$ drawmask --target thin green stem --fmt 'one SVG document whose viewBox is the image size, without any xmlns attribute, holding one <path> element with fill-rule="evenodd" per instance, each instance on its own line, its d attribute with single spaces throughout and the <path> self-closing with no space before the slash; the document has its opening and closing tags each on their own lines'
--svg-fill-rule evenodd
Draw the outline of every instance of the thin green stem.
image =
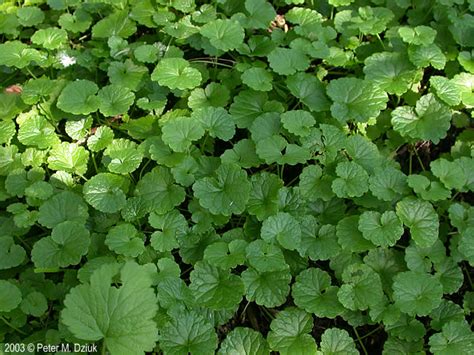
<svg viewBox="0 0 474 355">
<path fill-rule="evenodd" d="M 37 79 L 37 78 L 28 67 L 25 67 L 25 68 L 30 75 L 35 79 Z"/>
<path fill-rule="evenodd" d="M 412 164 L 413 152 L 410 148 L 409 166 L 409 175 L 413 174 L 412 173 Z"/>
<path fill-rule="evenodd" d="M 98 167 L 96 162 L 95 155 L 93 154 L 91 154 L 92 160 L 96 174 L 98 173 Z"/>
<path fill-rule="evenodd" d="M 102 344 L 101 354 L 104 355 L 106 354 L 106 349 L 105 338 Z"/>
<path fill-rule="evenodd" d="M 471 277 L 469 271 L 469 269 L 467 269 L 464 267 L 463 267 L 466 273 L 467 278 L 470 286 L 471 290 L 473 289 L 473 285 Z"/>
<path fill-rule="evenodd" d="M 218 62 L 211 61 L 199 60 L 192 60 L 191 58 L 190 62 L 199 63 L 209 64 L 216 65 L 228 68 L 233 69 L 233 67 L 234 66 L 225 64 Z"/>
<path fill-rule="evenodd" d="M 419 163 L 423 171 L 426 171 L 422 161 L 418 153 L 416 148 L 415 147 L 414 152 Z"/>
<path fill-rule="evenodd" d="M 356 335 L 358 341 L 365 355 L 368 355 L 368 353 L 357 331 L 356 327 L 353 327 L 353 329 Z"/>
<path fill-rule="evenodd" d="M 360 336 L 360 340 L 361 340 L 368 337 L 377 332 L 384 327 L 381 325 L 379 325 L 379 326 L 368 333 L 364 335 L 361 338 Z"/>
<path fill-rule="evenodd" d="M 2 316 L 0 316 L 0 319 L 9 327 L 14 330 L 23 335 L 27 335 L 28 334 L 24 332 L 19 329 L 10 323 L 7 319 Z"/>
</svg>

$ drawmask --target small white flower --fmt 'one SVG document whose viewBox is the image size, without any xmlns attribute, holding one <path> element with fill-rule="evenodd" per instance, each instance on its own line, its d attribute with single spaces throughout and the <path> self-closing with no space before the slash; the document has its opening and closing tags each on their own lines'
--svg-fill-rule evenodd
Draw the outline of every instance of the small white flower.
<svg viewBox="0 0 474 355">
<path fill-rule="evenodd" d="M 63 52 L 62 52 L 58 54 L 58 59 L 63 66 L 66 67 L 67 67 L 76 63 L 76 58 L 72 57 L 67 54 Z"/>
</svg>

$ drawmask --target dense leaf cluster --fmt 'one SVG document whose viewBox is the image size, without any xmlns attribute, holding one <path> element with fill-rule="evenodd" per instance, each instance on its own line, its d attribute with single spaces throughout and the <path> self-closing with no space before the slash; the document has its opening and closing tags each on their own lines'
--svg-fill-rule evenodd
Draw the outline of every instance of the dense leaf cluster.
<svg viewBox="0 0 474 355">
<path fill-rule="evenodd" d="M 472 332 L 474 243 L 474 138 L 472 110 L 474 106 L 474 2 L 470 0 L 47 0 L 4 1 L 0 5 L 0 339 L 3 343 L 97 343 L 112 355 L 152 352 L 168 354 L 318 354 L 397 353 L 469 354 L 474 350 L 474 336 Z"/>
</svg>

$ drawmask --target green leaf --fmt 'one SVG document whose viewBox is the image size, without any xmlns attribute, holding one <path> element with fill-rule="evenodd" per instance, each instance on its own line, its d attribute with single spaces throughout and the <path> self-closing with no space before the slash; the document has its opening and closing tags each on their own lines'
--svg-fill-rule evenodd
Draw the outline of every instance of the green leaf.
<svg viewBox="0 0 474 355">
<path fill-rule="evenodd" d="M 442 332 L 434 334 L 429 338 L 430 351 L 435 354 L 445 355 L 457 353 L 464 353 L 468 349 L 472 349 L 474 342 L 474 335 L 468 324 L 464 321 L 452 321 L 445 324 L 442 329 Z"/>
<path fill-rule="evenodd" d="M 398 32 L 404 42 L 415 45 L 428 45 L 433 43 L 437 34 L 437 31 L 430 27 L 421 25 L 423 26 L 417 26 L 413 28 L 404 26 L 399 28 Z"/>
<path fill-rule="evenodd" d="M 261 231 L 261 238 L 269 243 L 273 243 L 276 241 L 284 248 L 288 250 L 294 250 L 298 248 L 301 241 L 301 231 L 299 223 L 296 218 L 288 213 L 280 212 L 275 215 L 269 217 L 263 221 Z"/>
<path fill-rule="evenodd" d="M 461 166 L 459 165 L 457 160 L 453 161 L 452 162 L 442 158 L 430 162 L 430 167 L 433 174 L 440 179 L 440 181 L 444 184 L 446 188 L 451 189 L 462 190 L 467 182 L 467 178 Z"/>
<path fill-rule="evenodd" d="M 47 57 L 37 50 L 32 48 L 21 42 L 17 41 L 9 41 L 0 44 L 0 65 L 5 65 L 9 67 L 23 68 L 28 66 L 33 62 L 37 64 L 42 64 Z"/>
<path fill-rule="evenodd" d="M 194 265 L 194 269 L 190 275 L 190 288 L 193 293 L 193 296 L 197 304 L 214 310 L 225 309 L 232 309 L 240 303 L 244 290 L 244 286 L 239 276 L 231 274 L 230 271 L 220 269 L 205 262 L 200 261 Z"/>
<path fill-rule="evenodd" d="M 123 38 L 127 38 L 136 32 L 137 29 L 135 24 L 130 18 L 128 11 L 123 10 L 114 12 L 106 17 L 97 22 L 92 28 L 92 38 L 109 38 L 113 36 L 117 36 Z"/>
<path fill-rule="evenodd" d="M 391 112 L 392 117 L 391 121 L 393 128 L 403 136 L 414 139 L 429 140 L 436 144 L 445 137 L 450 126 L 451 116 L 450 110 L 436 99 L 431 93 L 423 96 L 417 101 L 415 110 L 412 106 L 400 106 Z"/>
<path fill-rule="evenodd" d="M 430 65 L 434 68 L 440 70 L 444 69 L 447 60 L 445 56 L 439 47 L 435 44 L 428 44 L 430 45 L 416 46 L 409 46 L 408 51 L 408 55 L 410 60 L 416 67 L 420 68 L 424 68 L 430 66 Z"/>
<path fill-rule="evenodd" d="M 75 337 L 83 340 L 96 342 L 103 339 L 105 347 L 112 353 L 121 354 L 142 354 L 146 351 L 152 351 L 157 340 L 158 330 L 154 318 L 158 308 L 155 294 L 151 286 L 150 270 L 149 265 L 140 266 L 133 262 L 127 262 L 120 271 L 121 287 L 112 286 L 113 278 L 119 271 L 118 264 L 107 264 L 94 271 L 89 282 L 75 287 L 66 295 L 64 302 L 65 307 L 61 313 L 61 321 L 65 324 Z"/>
<path fill-rule="evenodd" d="M 53 228 L 57 225 L 65 221 L 72 221 L 84 224 L 88 218 L 88 208 L 81 196 L 69 191 L 64 191 L 55 195 L 40 206 L 38 222 L 44 226 L 49 228 Z"/>
<path fill-rule="evenodd" d="M 268 344 L 260 332 L 244 327 L 237 327 L 230 331 L 220 345 L 220 348 L 218 352 L 219 355 L 232 354 L 242 354 L 265 355 L 269 354 L 269 349 Z"/>
<path fill-rule="evenodd" d="M 196 110 L 200 108 L 204 108 L 209 106 L 216 107 L 224 107 L 228 102 L 230 97 L 230 93 L 228 88 L 224 85 L 212 82 L 205 87 L 205 89 L 199 88 L 193 89 L 188 99 L 188 105 L 191 109 Z"/>
<path fill-rule="evenodd" d="M 225 270 L 233 268 L 239 265 L 244 264 L 245 258 L 245 251 L 247 244 L 245 240 L 233 240 L 229 243 L 223 242 L 217 242 L 212 244 L 208 246 L 204 252 L 204 259 L 211 265 L 219 267 Z"/>
<path fill-rule="evenodd" d="M 344 308 L 339 302 L 337 298 L 338 287 L 331 285 L 331 279 L 328 273 L 316 268 L 309 268 L 302 271 L 296 278 L 295 282 L 292 287 L 292 296 L 296 305 L 310 313 L 314 313 L 317 317 L 324 318 L 334 318 L 344 312 Z"/>
<path fill-rule="evenodd" d="M 444 200 L 450 197 L 451 195 L 450 191 L 444 188 L 441 183 L 435 181 L 431 181 L 426 177 L 422 175 L 413 174 L 408 176 L 408 185 L 423 199 L 429 201 L 437 201 Z"/>
<path fill-rule="evenodd" d="M 81 140 L 85 138 L 88 134 L 91 128 L 93 121 L 91 115 L 86 118 L 81 118 L 77 120 L 71 120 L 66 122 L 65 126 L 65 130 L 69 137 L 75 140 Z"/>
<path fill-rule="evenodd" d="M 421 79 L 421 72 L 414 67 L 401 53 L 383 52 L 375 53 L 366 59 L 364 68 L 365 78 L 370 80 L 377 84 L 381 88 L 391 94 L 401 95 L 408 91 L 412 84 Z"/>
<path fill-rule="evenodd" d="M 342 329 L 334 328 L 330 328 L 325 330 L 321 337 L 321 350 L 323 354 L 340 355 L 359 354 L 356 348 L 353 340 L 347 331 Z"/>
<path fill-rule="evenodd" d="M 263 240 L 258 239 L 252 242 L 248 245 L 246 249 L 246 253 L 247 259 L 250 265 L 255 268 L 259 272 L 269 272 L 273 271 L 286 270 L 288 266 L 285 261 L 282 251 L 279 247 L 274 244 L 268 243 Z"/>
<path fill-rule="evenodd" d="M 397 203 L 396 208 L 396 212 L 401 221 L 410 229 L 411 237 L 419 247 L 428 247 L 434 244 L 438 238 L 439 226 L 438 216 L 430 203 L 422 200 L 408 198 Z"/>
<path fill-rule="evenodd" d="M 444 77 L 440 76 L 432 76 L 430 79 L 430 85 L 435 90 L 436 96 L 450 106 L 455 106 L 461 103 L 461 93 L 458 87 L 455 83 L 448 79 Z"/>
<path fill-rule="evenodd" d="M 53 147 L 49 154 L 48 161 L 48 168 L 55 170 L 60 170 L 81 175 L 86 173 L 87 169 L 89 157 L 89 152 L 84 148 L 75 143 L 62 142 L 62 143 L 57 145 Z"/>
<path fill-rule="evenodd" d="M 313 320 L 311 315 L 302 310 L 295 308 L 288 308 L 278 313 L 277 317 L 271 322 L 270 326 L 271 330 L 268 334 L 267 339 L 271 349 L 277 351 L 281 354 L 316 354 L 317 347 L 314 338 L 309 334 L 313 327 Z"/>
<path fill-rule="evenodd" d="M 141 164 L 143 157 L 142 152 L 138 150 L 138 145 L 134 142 L 130 140 L 121 138 L 122 139 L 114 139 L 107 147 L 104 152 L 103 161 L 110 172 L 120 174 L 127 174 L 136 170 Z"/>
<path fill-rule="evenodd" d="M 45 268 L 66 267 L 70 265 L 75 265 L 79 264 L 83 256 L 87 253 L 90 242 L 90 234 L 83 224 L 73 221 L 66 221 L 56 225 L 53 229 L 51 236 L 45 237 L 34 244 L 32 251 L 32 260 L 37 268 Z"/>
<path fill-rule="evenodd" d="M 178 89 L 183 90 L 195 88 L 200 85 L 202 78 L 201 74 L 197 69 L 190 67 L 189 62 L 181 58 L 166 58 L 161 60 L 155 68 L 151 75 L 151 79 L 158 82 L 160 85 L 168 87 L 171 89 Z"/>
<path fill-rule="evenodd" d="M 370 307 L 373 307 L 378 304 L 383 300 L 383 293 L 381 280 L 379 275 L 367 265 L 363 264 L 352 264 L 345 269 L 342 275 L 342 281 L 344 282 L 337 293 L 337 297 L 343 306 L 351 310 L 364 310 Z"/>
<path fill-rule="evenodd" d="M 205 133 L 203 126 L 199 120 L 194 117 L 184 116 L 170 118 L 170 119 L 163 123 L 162 130 L 162 140 L 172 149 L 177 152 L 184 152 L 188 151 L 193 141 L 200 139 Z"/>
<path fill-rule="evenodd" d="M 277 14 L 271 3 L 265 0 L 245 0 L 245 8 L 249 15 L 247 17 L 246 27 L 250 28 L 261 29 L 267 29 L 270 23 L 274 19 Z"/>
<path fill-rule="evenodd" d="M 99 211 L 107 213 L 114 213 L 119 211 L 126 205 L 126 196 L 124 192 L 126 192 L 126 180 L 122 177 L 117 175 L 106 173 L 99 173 L 93 177 L 84 184 L 83 193 L 85 201 Z"/>
<path fill-rule="evenodd" d="M 332 115 L 337 119 L 342 122 L 353 120 L 357 122 L 366 122 L 371 118 L 377 117 L 380 113 L 380 111 L 386 108 L 386 103 L 388 100 L 387 94 L 373 83 L 371 81 L 354 78 L 340 78 L 330 82 L 327 88 L 327 94 L 333 101 L 331 108 Z"/>
<path fill-rule="evenodd" d="M 56 135 L 54 126 L 45 118 L 39 115 L 30 116 L 20 123 L 20 127 L 18 131 L 18 140 L 23 144 L 29 146 L 34 146 L 40 149 L 44 149 L 52 147 L 60 142 L 58 136 Z"/>
<path fill-rule="evenodd" d="M 89 137 L 87 141 L 87 145 L 89 149 L 93 152 L 98 152 L 108 147 L 112 142 L 114 138 L 114 133 L 110 127 L 106 126 L 100 126 L 95 130 L 94 134 Z"/>
<path fill-rule="evenodd" d="M 48 309 L 48 303 L 46 297 L 40 292 L 30 292 L 27 296 L 23 298 L 20 307 L 23 313 L 34 316 L 35 317 L 39 317 L 43 315 Z"/>
<path fill-rule="evenodd" d="M 459 63 L 463 66 L 465 70 L 471 73 L 474 73 L 474 53 L 471 49 L 471 52 L 465 51 L 461 51 L 458 55 L 458 59 Z"/>
<path fill-rule="evenodd" d="M 18 22 L 23 26 L 30 27 L 38 25 L 44 21 L 45 17 L 43 11 L 39 8 L 35 6 L 28 7 L 24 7 L 18 8 L 16 13 L 18 18 Z"/>
<path fill-rule="evenodd" d="M 386 247 L 395 245 L 398 240 L 404 233 L 403 225 L 394 211 L 386 211 L 382 214 L 375 211 L 366 211 L 361 214 L 359 220 L 359 230 L 362 232 L 363 236 L 377 246 Z"/>
<path fill-rule="evenodd" d="M 410 315 L 417 315 L 422 316 L 427 315 L 441 303 L 441 299 L 443 294 L 443 290 L 441 285 L 437 278 L 429 274 L 417 271 L 409 271 L 397 274 L 394 278 L 393 286 L 393 297 L 396 305 L 401 311 Z"/>
<path fill-rule="evenodd" d="M 58 20 L 58 24 L 64 29 L 70 32 L 77 33 L 85 32 L 89 28 L 92 23 L 92 18 L 86 10 L 79 8 L 72 13 L 64 13 L 60 16 Z"/>
<path fill-rule="evenodd" d="M 145 44 L 137 47 L 134 50 L 134 55 L 137 60 L 144 63 L 153 63 L 157 61 L 158 59 L 159 51 L 158 46 Z"/>
<path fill-rule="evenodd" d="M 185 190 L 180 186 L 176 185 L 172 175 L 169 169 L 164 167 L 155 167 L 152 171 L 144 175 L 136 185 L 135 194 L 143 200 L 148 211 L 154 211 L 158 213 L 165 213 L 171 210 L 176 206 L 182 203 L 185 198 Z"/>
<path fill-rule="evenodd" d="M 289 270 L 274 271 L 266 272 L 259 272 L 253 268 L 249 268 L 241 274 L 241 277 L 245 287 L 245 294 L 248 301 L 255 301 L 256 304 L 265 306 L 266 307 L 274 307 L 282 305 L 286 300 L 290 290 L 289 284 L 291 279 L 291 275 Z"/>
<path fill-rule="evenodd" d="M 308 58 L 305 53 L 298 49 L 293 49 L 277 47 L 268 55 L 268 59 L 271 69 L 278 74 L 288 76 L 300 71 L 304 71 L 309 68 L 310 62 Z"/>
<path fill-rule="evenodd" d="M 51 50 L 57 49 L 63 47 L 68 40 L 67 33 L 65 30 L 53 27 L 49 27 L 49 28 L 37 30 L 31 37 L 32 42 L 45 48 Z"/>
<path fill-rule="evenodd" d="M 241 76 L 242 82 L 248 86 L 252 89 L 258 91 L 272 91 L 272 75 L 266 69 L 262 68 L 255 67 L 251 67 L 243 72 Z"/>
<path fill-rule="evenodd" d="M 21 303 L 22 299 L 22 294 L 19 288 L 14 284 L 8 281 L 4 280 L 0 280 L 0 312 L 9 312 L 13 310 Z"/>
<path fill-rule="evenodd" d="M 159 338 L 160 348 L 167 354 L 174 355 L 187 354 L 191 353 L 197 355 L 214 354 L 217 347 L 218 339 L 212 323 L 202 314 L 196 311 L 181 310 L 175 313 L 170 321 L 168 321 L 160 331 Z"/>
<path fill-rule="evenodd" d="M 286 83 L 292 95 L 296 97 L 312 111 L 319 112 L 329 110 L 330 102 L 326 95 L 326 91 L 324 86 L 318 78 L 307 73 L 297 73 L 297 74 L 290 76 L 286 79 Z"/>
<path fill-rule="evenodd" d="M 310 128 L 313 127 L 316 122 L 314 118 L 309 112 L 302 110 L 291 110 L 281 114 L 281 120 L 283 127 L 291 133 L 302 137 L 310 135 Z"/>
<path fill-rule="evenodd" d="M 359 220 L 359 216 L 350 216 L 342 219 L 337 223 L 336 232 L 339 244 L 341 245 L 343 249 L 347 249 L 353 252 L 360 252 L 368 250 L 375 246 L 368 240 L 363 237 L 362 233 L 358 230 Z"/>
<path fill-rule="evenodd" d="M 126 113 L 130 107 L 134 103 L 135 96 L 128 88 L 117 85 L 112 84 L 104 87 L 100 89 L 97 96 L 100 101 L 99 106 L 99 111 L 105 116 L 114 116 Z"/>
<path fill-rule="evenodd" d="M 26 254 L 24 248 L 16 244 L 13 237 L 7 236 L 0 236 L 0 270 L 4 270 L 8 269 L 13 268 L 22 264 L 25 258 Z"/>
<path fill-rule="evenodd" d="M 210 106 L 194 111 L 191 117 L 195 120 L 199 121 L 204 129 L 209 132 L 210 137 L 218 138 L 224 141 L 228 141 L 234 136 L 235 132 L 235 125 L 233 120 L 231 116 L 224 108 L 218 107 L 214 107 Z"/>
<path fill-rule="evenodd" d="M 202 27 L 200 32 L 202 36 L 208 39 L 212 45 L 216 48 L 225 52 L 231 50 L 235 49 L 240 46 L 243 42 L 245 34 L 243 29 L 241 25 L 237 21 L 228 19 L 217 19 L 207 23 Z"/>
<path fill-rule="evenodd" d="M 68 83 L 64 88 L 58 98 L 57 107 L 63 111 L 77 115 L 86 115 L 97 110 L 100 104 L 100 100 L 96 95 L 99 89 L 95 83 L 88 80 L 76 80 L 76 81 Z"/>
<path fill-rule="evenodd" d="M 137 65 L 129 59 L 124 62 L 112 62 L 108 67 L 107 74 L 109 78 L 111 84 L 120 86 L 125 87 L 133 91 L 135 91 L 139 88 L 141 84 L 145 74 L 148 74 L 148 71 L 146 67 Z"/>
<path fill-rule="evenodd" d="M 140 255 L 144 252 L 145 248 L 144 243 L 144 237 L 142 233 L 137 231 L 137 230 L 132 224 L 128 223 L 125 223 L 118 225 L 111 228 L 106 236 L 105 243 L 109 248 L 111 250 L 118 254 L 131 257 L 136 257 Z"/>
<path fill-rule="evenodd" d="M 235 164 L 222 164 L 216 171 L 216 177 L 206 177 L 198 180 L 194 183 L 193 188 L 195 195 L 199 200 L 200 205 L 214 214 L 221 214 L 227 216 L 234 214 L 238 214 L 243 212 L 249 197 L 251 186 L 247 178 L 247 173 Z"/>
<path fill-rule="evenodd" d="M 361 196 L 368 191 L 368 182 L 369 176 L 365 170 L 358 164 L 354 162 L 342 162 L 337 165 L 336 170 L 337 177 L 332 183 L 332 189 L 337 196 L 341 198 L 357 197 Z"/>
<path fill-rule="evenodd" d="M 247 203 L 247 209 L 250 214 L 254 215 L 261 221 L 277 213 L 278 211 L 278 202 L 279 204 L 278 195 L 279 191 L 283 186 L 283 182 L 276 175 L 265 172 L 253 175 L 251 179 L 251 189 L 249 199 Z"/>
</svg>

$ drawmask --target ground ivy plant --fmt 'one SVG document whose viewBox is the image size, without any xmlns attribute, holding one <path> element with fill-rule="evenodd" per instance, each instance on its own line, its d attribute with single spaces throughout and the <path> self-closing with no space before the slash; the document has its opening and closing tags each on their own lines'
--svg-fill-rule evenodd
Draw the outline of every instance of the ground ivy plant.
<svg viewBox="0 0 474 355">
<path fill-rule="evenodd" d="M 474 348 L 473 332 L 474 198 L 474 2 L 470 0 L 40 0 L 2 1 L 0 6 L 0 341 L 6 344 L 96 344 L 104 354 L 270 354 L 471 354 Z"/>
</svg>

